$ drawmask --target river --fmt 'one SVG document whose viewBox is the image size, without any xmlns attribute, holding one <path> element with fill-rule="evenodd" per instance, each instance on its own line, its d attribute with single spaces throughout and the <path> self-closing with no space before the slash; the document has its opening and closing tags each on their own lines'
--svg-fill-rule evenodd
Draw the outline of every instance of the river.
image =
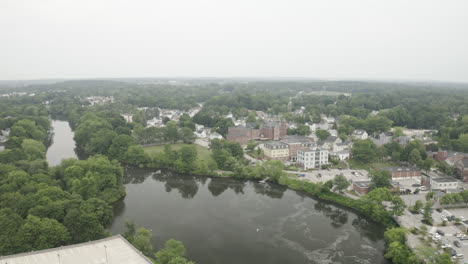
<svg viewBox="0 0 468 264">
<path fill-rule="evenodd" d="M 187 249 L 187 257 L 199 264 L 232 263 L 254 264 L 263 263 L 275 264 L 294 263 L 389 263 L 383 257 L 384 246 L 383 237 L 384 228 L 354 213 L 330 204 L 318 201 L 302 193 L 290 190 L 278 185 L 219 178 L 194 177 L 174 174 L 169 172 L 157 173 L 141 170 L 132 169 L 126 171 L 125 182 L 127 197 L 115 207 L 115 218 L 109 230 L 113 233 L 123 233 L 126 221 L 134 220 L 137 224 L 153 231 L 153 243 L 155 248 L 160 248 L 165 241 L 171 238 L 183 241 Z"/>
<path fill-rule="evenodd" d="M 69 125 L 68 121 L 52 120 L 51 123 L 53 131 L 53 138 L 51 146 L 47 149 L 46 158 L 50 166 L 55 166 L 60 164 L 63 159 L 72 158 L 77 158 L 75 151 L 75 143 L 73 138 L 74 134 Z"/>
<path fill-rule="evenodd" d="M 198 177 L 174 174 L 169 172 L 158 173 L 137 169 L 126 169 L 124 180 L 127 196 L 115 205 L 114 212 L 115 216 L 108 230 L 113 234 L 124 232 L 126 221 L 134 220 L 137 224 L 153 231 L 153 244 L 155 249 L 160 249 L 165 241 L 172 238 L 183 241 L 187 251 L 187 257 L 199 264 L 257 264 L 261 263 L 276 264 L 292 263 L 296 264 L 309 263 L 367 263 L 371 264 L 390 263 L 383 258 L 384 245 L 383 238 L 384 228 L 348 210 L 323 202 L 318 201 L 301 192 L 293 191 L 281 186 L 233 179 Z M 76 157 L 73 134 L 67 121 L 52 120 L 54 132 L 53 142 L 47 152 L 47 160 L 51 167 L 59 164 L 62 159 Z"/>
</svg>

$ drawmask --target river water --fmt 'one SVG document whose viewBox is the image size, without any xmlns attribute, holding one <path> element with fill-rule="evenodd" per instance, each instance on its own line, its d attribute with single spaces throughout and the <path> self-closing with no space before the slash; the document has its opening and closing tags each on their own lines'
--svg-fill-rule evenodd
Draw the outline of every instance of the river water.
<svg viewBox="0 0 468 264">
<path fill-rule="evenodd" d="M 171 238 L 183 241 L 187 249 L 187 257 L 199 264 L 233 263 L 253 264 L 264 263 L 275 264 L 296 263 L 389 263 L 383 257 L 384 243 L 382 239 L 384 228 L 361 217 L 352 212 L 327 203 L 317 201 L 302 193 L 286 189 L 282 186 L 230 179 L 195 177 L 175 174 L 168 172 L 159 173 L 133 169 L 126 171 L 125 182 L 127 197 L 115 207 L 115 218 L 109 230 L 113 233 L 120 233 L 124 231 L 125 222 L 132 220 L 138 224 L 153 231 L 153 242 L 155 249 L 160 248 L 165 241 Z"/>
<path fill-rule="evenodd" d="M 77 158 L 75 151 L 75 143 L 73 138 L 74 134 L 69 125 L 68 121 L 52 120 L 51 123 L 53 131 L 53 140 L 51 145 L 48 149 L 46 154 L 46 158 L 50 166 L 55 166 L 60 164 L 63 159 L 72 158 Z"/>
<path fill-rule="evenodd" d="M 383 258 L 384 243 L 383 238 L 384 228 L 348 210 L 316 200 L 303 193 L 289 190 L 283 186 L 230 179 L 199 177 L 180 175 L 167 172 L 160 173 L 136 169 L 127 169 L 124 178 L 127 196 L 115 205 L 113 222 L 108 229 L 112 234 L 124 232 L 125 221 L 135 221 L 138 225 L 153 230 L 153 244 L 156 250 L 161 248 L 164 242 L 172 238 L 183 241 L 187 251 L 187 257 L 199 264 L 261 264 L 344 263 L 367 263 L 371 264 L 390 263 Z M 67 122 L 54 120 L 52 124 L 54 131 L 53 143 L 47 152 L 47 159 L 51 167 L 58 164 L 65 158 L 76 158 L 73 134 Z"/>
</svg>

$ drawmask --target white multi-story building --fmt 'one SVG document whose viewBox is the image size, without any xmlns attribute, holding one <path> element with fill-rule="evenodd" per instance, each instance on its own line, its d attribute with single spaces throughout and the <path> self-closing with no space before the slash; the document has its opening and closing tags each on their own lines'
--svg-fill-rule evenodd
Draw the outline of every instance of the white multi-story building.
<svg viewBox="0 0 468 264">
<path fill-rule="evenodd" d="M 305 170 L 313 168 L 319 168 L 323 165 L 325 165 L 329 164 L 328 158 L 329 154 L 329 151 L 325 149 L 321 148 L 314 147 L 314 148 L 298 150 L 297 155 L 297 161 Z"/>
</svg>

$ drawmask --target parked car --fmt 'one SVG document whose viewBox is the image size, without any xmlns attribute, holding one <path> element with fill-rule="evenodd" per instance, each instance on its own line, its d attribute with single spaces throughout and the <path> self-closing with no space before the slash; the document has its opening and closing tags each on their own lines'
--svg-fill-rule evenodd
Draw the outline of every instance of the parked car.
<svg viewBox="0 0 468 264">
<path fill-rule="evenodd" d="M 441 230 L 437 230 L 436 233 L 442 236 L 445 236 L 445 232 L 444 232 Z"/>
<path fill-rule="evenodd" d="M 440 240 L 441 237 L 438 235 L 436 234 L 432 236 L 432 238 L 435 242 L 436 241 Z"/>
<path fill-rule="evenodd" d="M 420 209 L 417 211 L 421 214 L 424 214 L 424 209 Z"/>
<path fill-rule="evenodd" d="M 462 216 L 461 216 L 458 218 L 462 221 L 465 221 L 465 218 Z"/>
<path fill-rule="evenodd" d="M 413 184 L 412 187 L 420 187 L 422 185 L 418 184 Z"/>
<path fill-rule="evenodd" d="M 451 245 L 449 244 L 443 244 L 441 247 L 442 249 L 451 248 Z"/>
<path fill-rule="evenodd" d="M 441 220 L 446 221 L 448 221 L 447 217 L 444 215 L 442 215 L 441 218 Z"/>
<path fill-rule="evenodd" d="M 436 211 L 440 213 L 441 211 L 442 213 L 442 208 L 437 208 Z"/>
<path fill-rule="evenodd" d="M 456 240 L 452 243 L 457 247 L 461 247 L 461 245 L 460 241 Z"/>
</svg>

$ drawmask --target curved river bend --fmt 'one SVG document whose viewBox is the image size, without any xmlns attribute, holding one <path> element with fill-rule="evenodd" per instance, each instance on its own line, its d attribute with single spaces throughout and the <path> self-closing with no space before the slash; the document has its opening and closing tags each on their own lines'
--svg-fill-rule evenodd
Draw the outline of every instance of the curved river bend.
<svg viewBox="0 0 468 264">
<path fill-rule="evenodd" d="M 133 169 L 126 170 L 125 183 L 127 194 L 124 200 L 116 204 L 114 221 L 108 230 L 114 234 L 123 233 L 126 221 L 134 220 L 138 225 L 153 230 L 153 242 L 155 249 L 159 249 L 165 241 L 171 238 L 183 241 L 187 249 L 187 257 L 199 264 L 261 264 L 344 263 L 367 263 L 371 264 L 388 263 L 383 257 L 384 244 L 383 239 L 384 228 L 361 217 L 354 213 L 330 204 L 315 200 L 302 193 L 289 190 L 281 186 L 231 179 L 196 177 L 173 174 L 169 172 L 159 173 Z M 73 134 L 67 122 L 53 120 L 52 124 L 54 131 L 53 143 L 47 153 L 47 159 L 51 167 L 59 164 L 62 159 L 75 157 Z"/>
</svg>

